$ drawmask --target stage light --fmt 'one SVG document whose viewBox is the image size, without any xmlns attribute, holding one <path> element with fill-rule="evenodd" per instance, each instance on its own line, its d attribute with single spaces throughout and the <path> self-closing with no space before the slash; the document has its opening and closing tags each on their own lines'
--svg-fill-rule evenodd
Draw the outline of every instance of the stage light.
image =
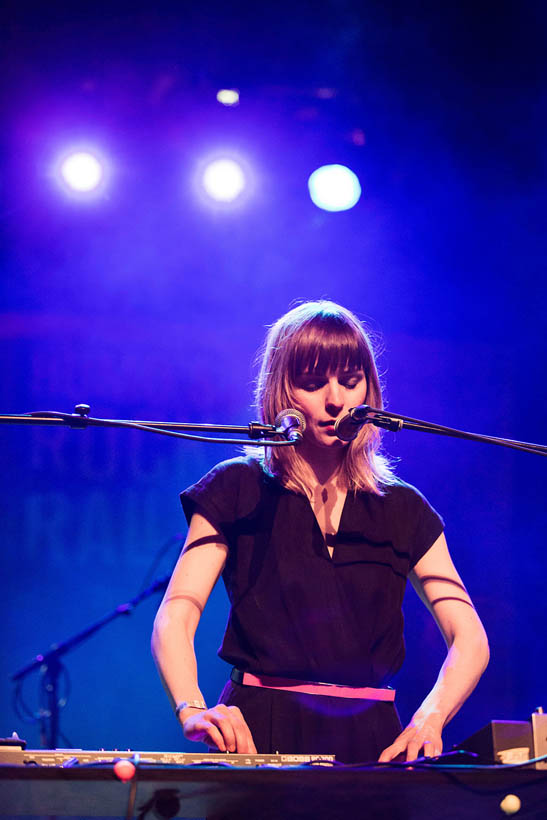
<svg viewBox="0 0 547 820">
<path fill-rule="evenodd" d="M 217 93 L 216 98 L 218 102 L 226 106 L 233 106 L 238 105 L 239 101 L 239 91 L 236 89 L 220 89 Z"/>
<path fill-rule="evenodd" d="M 69 154 L 62 162 L 60 168 L 60 174 L 65 184 L 73 191 L 81 193 L 89 193 L 95 191 L 103 180 L 104 174 L 104 170 L 102 165 L 98 158 L 92 153 L 85 151 L 80 151 Z"/>
<path fill-rule="evenodd" d="M 203 186 L 208 195 L 213 199 L 220 202 L 233 202 L 242 192 L 245 187 L 246 182 L 244 173 L 242 167 L 234 160 L 227 158 L 221 158 L 212 162 L 207 165 L 203 174 L 202 181 Z"/>
<path fill-rule="evenodd" d="M 320 167 L 311 174 L 308 180 L 308 186 L 311 199 L 317 207 L 329 211 L 341 211 L 350 209 L 357 203 L 361 195 L 361 186 L 357 177 L 350 169 L 345 166 L 337 164 L 333 164 Z"/>
</svg>

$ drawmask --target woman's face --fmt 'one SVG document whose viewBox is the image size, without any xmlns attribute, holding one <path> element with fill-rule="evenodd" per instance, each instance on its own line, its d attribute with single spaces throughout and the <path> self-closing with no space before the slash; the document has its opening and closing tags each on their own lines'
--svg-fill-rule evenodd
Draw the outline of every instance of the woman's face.
<svg viewBox="0 0 547 820">
<path fill-rule="evenodd" d="M 304 414 L 306 421 L 304 440 L 309 444 L 321 447 L 338 447 L 346 445 L 334 433 L 334 423 L 348 413 L 349 409 L 365 403 L 367 391 L 367 381 L 363 370 L 340 368 L 321 376 L 312 372 L 306 372 L 298 376 L 291 390 L 295 407 Z"/>
</svg>

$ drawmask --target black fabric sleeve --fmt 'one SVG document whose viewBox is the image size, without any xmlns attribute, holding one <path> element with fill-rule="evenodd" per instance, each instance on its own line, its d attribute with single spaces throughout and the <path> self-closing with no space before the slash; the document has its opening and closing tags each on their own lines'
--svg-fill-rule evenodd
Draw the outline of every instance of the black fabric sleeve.
<svg viewBox="0 0 547 820">
<path fill-rule="evenodd" d="M 217 526 L 228 540 L 235 522 L 244 515 L 256 500 L 258 495 L 258 478 L 261 468 L 252 459 L 236 458 L 218 464 L 197 482 L 181 493 L 180 498 L 188 524 L 194 512 L 199 508 L 213 525 Z"/>
<path fill-rule="evenodd" d="M 412 569 L 415 565 L 427 552 L 444 530 L 444 522 L 441 516 L 421 493 L 416 488 L 411 487 L 413 492 L 416 506 L 416 523 L 414 529 L 411 553 L 410 568 Z"/>
<path fill-rule="evenodd" d="M 236 517 L 239 475 L 238 466 L 228 461 L 220 463 L 213 468 L 195 484 L 189 487 L 179 495 L 188 524 L 197 507 L 203 511 L 210 522 L 222 529 L 234 521 Z"/>
<path fill-rule="evenodd" d="M 392 517 L 395 523 L 397 543 L 404 544 L 409 557 L 409 569 L 413 568 L 418 561 L 422 558 L 444 530 L 444 520 L 416 487 L 400 480 L 397 484 L 391 487 L 389 491 Z"/>
</svg>

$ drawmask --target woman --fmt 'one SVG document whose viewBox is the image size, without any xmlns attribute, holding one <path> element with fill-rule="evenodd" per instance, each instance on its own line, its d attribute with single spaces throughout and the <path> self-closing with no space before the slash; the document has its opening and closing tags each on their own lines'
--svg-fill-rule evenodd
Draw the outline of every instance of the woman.
<svg viewBox="0 0 547 820">
<path fill-rule="evenodd" d="M 155 621 L 152 648 L 162 678 L 186 737 L 232 752 L 330 753 L 343 762 L 434 756 L 442 752 L 442 730 L 474 688 L 489 659 L 485 632 L 448 552 L 440 517 L 417 490 L 396 478 L 379 452 L 380 431 L 366 424 L 350 444 L 337 438 L 334 423 L 358 404 L 382 407 L 381 390 L 369 338 L 354 314 L 329 301 L 307 302 L 286 313 L 269 331 L 263 355 L 256 396 L 263 423 L 271 423 L 282 409 L 293 408 L 302 412 L 306 423 L 302 442 L 294 448 L 270 448 L 260 456 L 233 459 L 219 465 L 180 497 L 190 524 L 186 542 Z M 448 653 L 434 687 L 403 731 L 388 684 L 404 659 L 401 607 L 407 576 L 432 613 L 447 643 Z M 235 667 L 216 707 L 207 707 L 198 686 L 193 641 L 199 618 L 214 584 L 222 573 L 232 607 L 219 655 Z"/>
</svg>

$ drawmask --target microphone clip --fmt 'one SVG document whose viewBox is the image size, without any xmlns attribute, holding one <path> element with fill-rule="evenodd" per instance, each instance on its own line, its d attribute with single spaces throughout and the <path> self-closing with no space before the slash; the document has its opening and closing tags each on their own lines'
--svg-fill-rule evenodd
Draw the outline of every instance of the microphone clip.
<svg viewBox="0 0 547 820">
<path fill-rule="evenodd" d="M 394 432 L 399 432 L 403 427 L 403 420 L 399 418 L 392 418 L 381 411 L 366 405 L 362 405 L 349 410 L 349 414 L 353 422 L 360 427 L 364 424 L 369 423 L 381 428 Z"/>
</svg>

